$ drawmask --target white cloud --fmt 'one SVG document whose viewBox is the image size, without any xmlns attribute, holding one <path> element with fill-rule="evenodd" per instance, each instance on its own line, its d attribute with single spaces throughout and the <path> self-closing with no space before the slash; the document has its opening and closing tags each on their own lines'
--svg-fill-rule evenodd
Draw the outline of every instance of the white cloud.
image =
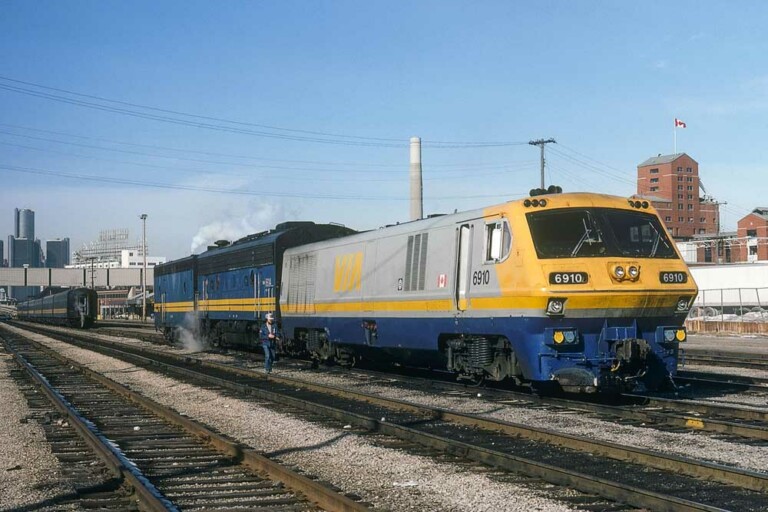
<svg viewBox="0 0 768 512">
<path fill-rule="evenodd" d="M 249 234 L 263 231 L 275 226 L 278 222 L 284 218 L 282 205 L 265 201 L 249 201 L 250 206 L 245 214 L 228 211 L 219 214 L 219 218 L 199 228 L 197 233 L 193 236 L 190 249 L 192 253 L 197 253 L 219 240 L 233 241 Z"/>
</svg>

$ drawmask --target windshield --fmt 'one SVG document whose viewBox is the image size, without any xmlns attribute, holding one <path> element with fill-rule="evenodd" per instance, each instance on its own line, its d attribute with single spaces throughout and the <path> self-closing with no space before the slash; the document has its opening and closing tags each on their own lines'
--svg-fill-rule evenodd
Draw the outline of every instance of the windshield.
<svg viewBox="0 0 768 512">
<path fill-rule="evenodd" d="M 566 209 L 534 212 L 526 214 L 538 258 L 611 257 L 654 258 L 676 259 L 677 255 L 658 218 L 654 215 L 645 212 L 603 208 L 585 208 L 581 209 Z"/>
</svg>

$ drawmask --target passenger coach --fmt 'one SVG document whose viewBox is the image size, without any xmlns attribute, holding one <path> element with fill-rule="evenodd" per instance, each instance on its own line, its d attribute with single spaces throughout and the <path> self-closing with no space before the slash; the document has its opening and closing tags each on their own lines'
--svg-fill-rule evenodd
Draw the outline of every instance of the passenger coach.
<svg viewBox="0 0 768 512">
<path fill-rule="evenodd" d="M 17 315 L 20 320 L 63 325 L 81 328 L 89 328 L 94 324 L 98 311 L 98 302 L 97 293 L 94 289 L 80 288 L 75 288 L 58 293 L 22 302 L 17 305 Z"/>
</svg>

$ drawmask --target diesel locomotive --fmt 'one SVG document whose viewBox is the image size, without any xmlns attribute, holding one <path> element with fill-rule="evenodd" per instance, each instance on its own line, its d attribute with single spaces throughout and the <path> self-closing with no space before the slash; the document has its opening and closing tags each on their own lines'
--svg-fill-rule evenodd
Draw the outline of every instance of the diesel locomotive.
<svg viewBox="0 0 768 512">
<path fill-rule="evenodd" d="M 159 303 L 158 327 L 172 331 L 182 313 L 194 312 L 202 331 L 215 341 L 255 344 L 262 311 L 276 311 L 285 337 L 280 349 L 289 352 L 305 351 L 317 360 L 351 364 L 360 358 L 445 369 L 471 381 L 504 380 L 577 392 L 644 387 L 654 389 L 673 383 L 681 343 L 686 340 L 684 321 L 697 293 L 697 286 L 653 207 L 645 200 L 586 193 L 540 195 L 471 211 L 439 216 L 356 234 L 337 232 L 313 242 L 298 233 L 289 236 L 291 243 L 276 242 L 291 230 L 280 230 L 158 267 L 155 271 L 156 295 L 174 299 Z M 248 245 L 250 254 L 263 254 L 262 260 L 234 259 L 234 253 Z"/>
<path fill-rule="evenodd" d="M 254 346 L 258 344 L 258 331 L 267 313 L 279 311 L 276 297 L 281 275 L 283 254 L 289 248 L 302 244 L 350 234 L 356 232 L 338 224 L 316 224 L 312 222 L 284 222 L 272 230 L 247 236 L 231 244 L 222 242 L 199 255 L 194 255 L 156 266 L 154 271 L 155 327 L 163 332 L 168 341 L 176 341 L 184 331 L 203 338 L 216 345 Z"/>
<path fill-rule="evenodd" d="M 79 328 L 88 328 L 94 325 L 98 310 L 97 292 L 93 289 L 83 288 L 75 288 L 43 297 L 25 301 L 17 304 L 17 317 L 21 320 L 69 326 Z"/>
</svg>

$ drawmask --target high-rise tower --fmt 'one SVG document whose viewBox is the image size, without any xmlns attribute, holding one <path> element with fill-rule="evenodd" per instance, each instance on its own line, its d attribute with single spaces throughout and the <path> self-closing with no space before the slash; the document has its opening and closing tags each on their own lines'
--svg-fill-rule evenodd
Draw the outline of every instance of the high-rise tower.
<svg viewBox="0 0 768 512">
<path fill-rule="evenodd" d="M 34 240 L 35 233 L 34 218 L 34 211 L 29 209 L 15 209 L 14 227 L 14 238 L 24 238 L 30 240 Z"/>
</svg>

